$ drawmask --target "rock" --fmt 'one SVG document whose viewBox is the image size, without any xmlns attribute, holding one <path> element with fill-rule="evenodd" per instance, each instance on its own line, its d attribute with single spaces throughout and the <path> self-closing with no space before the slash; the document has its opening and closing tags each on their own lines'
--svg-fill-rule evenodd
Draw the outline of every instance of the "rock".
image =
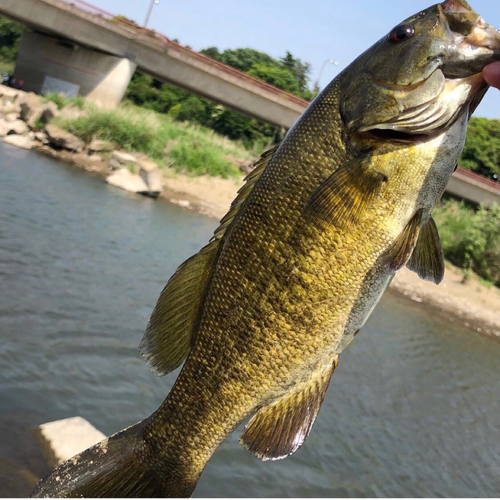
<svg viewBox="0 0 500 500">
<path fill-rule="evenodd" d="M 20 103 L 16 101 L 16 102 L 6 102 L 2 109 L 2 113 L 5 115 L 10 115 L 8 114 L 15 113 L 18 119 L 21 111 L 21 107 Z"/>
<path fill-rule="evenodd" d="M 113 152 L 109 161 L 109 167 L 113 170 L 121 169 L 130 165 L 136 166 L 137 162 L 137 158 L 135 156 L 128 153 L 117 151 L 113 151 Z"/>
<path fill-rule="evenodd" d="M 49 446 L 55 458 L 58 465 L 106 438 L 106 436 L 81 417 L 73 417 L 40 425 L 39 428 L 41 437 Z"/>
<path fill-rule="evenodd" d="M 149 189 L 147 185 L 144 181 L 139 175 L 133 174 L 126 168 L 121 168 L 114 173 L 107 177 L 106 180 L 109 184 L 113 185 L 130 192 L 144 194 L 149 194 Z"/>
<path fill-rule="evenodd" d="M 31 149 L 33 146 L 32 142 L 30 138 L 25 136 L 12 134 L 4 137 L 3 140 L 4 142 L 13 146 L 14 146 L 25 149 Z"/>
<path fill-rule="evenodd" d="M 47 135 L 49 143 L 54 147 L 68 150 L 77 152 L 81 152 L 83 148 L 84 144 L 79 138 L 69 132 L 65 131 L 58 127 L 49 124 L 45 126 L 45 131 Z"/>
<path fill-rule="evenodd" d="M 5 121 L 8 122 L 14 122 L 20 118 L 20 117 L 19 113 L 15 112 L 11 112 L 5 116 Z"/>
<path fill-rule="evenodd" d="M 46 144 L 48 143 L 48 139 L 46 134 L 42 131 L 36 131 L 34 135 L 35 140 L 36 140 L 44 144 Z"/>
<path fill-rule="evenodd" d="M 64 108 L 60 111 L 60 114 L 66 118 L 73 119 L 81 118 L 82 117 L 86 116 L 86 111 L 80 109 L 72 105 L 71 105 Z"/>
<path fill-rule="evenodd" d="M 117 146 L 111 142 L 107 141 L 94 139 L 89 145 L 88 150 L 90 153 L 101 152 L 111 151 Z"/>
<path fill-rule="evenodd" d="M 19 95 L 24 93 L 23 91 L 17 90 L 7 86 L 0 84 L 0 97 L 2 97 L 5 99 L 12 100 L 16 99 Z"/>
<path fill-rule="evenodd" d="M 20 103 L 20 111 L 21 119 L 25 121 L 29 126 L 30 128 L 34 128 L 37 122 L 40 118 L 43 111 L 43 107 L 39 100 L 38 96 L 32 92 L 25 94 Z"/>
<path fill-rule="evenodd" d="M 59 111 L 56 104 L 54 102 L 50 101 L 43 105 L 41 116 L 41 121 L 45 124 L 49 123 L 53 118 L 59 115 Z"/>
<path fill-rule="evenodd" d="M 5 121 L 6 120 L 0 119 L 0 137 L 3 137 L 7 135 L 10 129 L 10 124 Z"/>
<path fill-rule="evenodd" d="M 144 181 L 147 185 L 149 189 L 149 196 L 157 197 L 162 190 L 162 175 L 157 165 L 153 162 L 149 160 L 141 160 L 138 162 L 139 170 L 139 175 Z"/>
<path fill-rule="evenodd" d="M 25 122 L 21 120 L 16 120 L 16 121 L 9 123 L 9 129 L 8 134 L 12 134 L 21 135 L 26 133 L 29 129 L 28 125 Z"/>
</svg>

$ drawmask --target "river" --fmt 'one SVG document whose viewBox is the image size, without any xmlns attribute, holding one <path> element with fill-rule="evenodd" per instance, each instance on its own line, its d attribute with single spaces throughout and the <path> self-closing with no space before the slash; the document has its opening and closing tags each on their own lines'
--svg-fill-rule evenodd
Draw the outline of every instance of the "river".
<svg viewBox="0 0 500 500">
<path fill-rule="evenodd" d="M 39 453 L 26 437 L 32 427 L 44 422 L 80 415 L 108 435 L 148 416 L 161 403 L 179 372 L 158 379 L 147 369 L 136 348 L 160 291 L 177 266 L 206 243 L 218 222 L 168 203 L 130 195 L 77 168 L 33 152 L 17 149 L 0 143 L 0 436 L 0 496 L 26 494 L 9 486 L 20 470 L 28 481 L 45 472 Z M 260 462 L 238 446 L 238 430 L 216 451 L 203 474 L 194 496 L 277 497 L 441 496 L 468 497 L 500 496 L 500 341 L 463 328 L 393 293 L 385 296 L 359 335 L 343 355 L 309 439 L 295 455 L 279 462 Z"/>
</svg>

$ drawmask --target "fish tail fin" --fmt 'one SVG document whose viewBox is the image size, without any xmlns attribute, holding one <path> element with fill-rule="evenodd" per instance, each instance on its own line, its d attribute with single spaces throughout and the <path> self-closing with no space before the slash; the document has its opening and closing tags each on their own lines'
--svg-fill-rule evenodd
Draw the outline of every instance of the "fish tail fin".
<svg viewBox="0 0 500 500">
<path fill-rule="evenodd" d="M 32 493 L 31 497 L 146 497 L 189 497 L 196 486 L 198 478 L 193 481 L 183 480 L 182 475 L 175 473 L 175 468 L 169 468 L 167 463 L 163 463 L 159 460 L 148 460 L 143 436 L 144 420 L 107 438 L 81 453 L 61 464 L 36 486 Z"/>
</svg>

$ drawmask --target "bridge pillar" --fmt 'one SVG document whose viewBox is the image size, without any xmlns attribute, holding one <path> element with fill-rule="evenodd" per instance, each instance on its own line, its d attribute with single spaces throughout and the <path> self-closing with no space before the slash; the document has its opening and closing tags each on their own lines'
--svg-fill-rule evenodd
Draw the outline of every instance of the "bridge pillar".
<svg viewBox="0 0 500 500">
<path fill-rule="evenodd" d="M 69 41 L 42 34 L 30 32 L 24 32 L 20 43 L 14 75 L 18 81 L 22 80 L 24 90 L 42 94 L 53 92 L 59 92 L 64 93 L 71 97 L 81 95 L 104 107 L 113 108 L 119 104 L 125 93 L 131 78 L 136 68 L 136 64 L 127 59 L 88 49 Z"/>
</svg>

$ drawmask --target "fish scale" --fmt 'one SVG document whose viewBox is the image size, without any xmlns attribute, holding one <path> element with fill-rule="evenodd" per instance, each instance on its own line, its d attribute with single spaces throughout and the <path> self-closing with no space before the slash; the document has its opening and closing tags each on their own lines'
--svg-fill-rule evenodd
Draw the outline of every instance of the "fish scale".
<svg viewBox="0 0 500 500">
<path fill-rule="evenodd" d="M 365 323 L 396 272 L 405 265 L 424 279 L 439 284 L 444 272 L 442 248 L 431 212 L 443 192 L 463 149 L 467 120 L 488 88 L 480 73 L 485 64 L 500 59 L 500 35 L 480 18 L 464 0 L 447 0 L 405 20 L 351 64 L 316 97 L 279 146 L 263 153 L 208 245 L 181 265 L 166 285 L 151 316 L 139 349 L 157 375 L 167 373 L 186 361 L 168 397 L 153 415 L 61 465 L 33 491 L 36 496 L 187 496 L 192 493 L 208 460 L 223 440 L 241 423 L 249 419 L 239 440 L 245 449 L 264 460 L 277 460 L 296 452 L 310 432 L 341 354 Z"/>
</svg>

